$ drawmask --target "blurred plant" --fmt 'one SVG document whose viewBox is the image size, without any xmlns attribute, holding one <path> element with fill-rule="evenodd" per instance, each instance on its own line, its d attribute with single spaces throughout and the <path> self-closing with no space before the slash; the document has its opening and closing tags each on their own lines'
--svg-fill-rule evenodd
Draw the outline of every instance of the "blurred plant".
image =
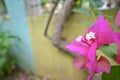
<svg viewBox="0 0 120 80">
<path fill-rule="evenodd" d="M 119 76 L 120 72 L 120 66 L 111 66 L 111 72 L 109 74 L 103 73 L 102 78 L 102 80 L 120 80 Z"/>
<path fill-rule="evenodd" d="M 82 0 L 77 0 L 75 6 L 76 9 L 79 9 L 81 6 Z"/>
<path fill-rule="evenodd" d="M 103 4 L 104 3 L 100 0 L 77 0 L 76 3 L 76 5 L 74 9 L 75 12 L 82 13 L 88 16 L 92 16 L 95 22 L 97 16 L 103 13 L 99 10 L 99 6 L 100 8 Z"/>
<path fill-rule="evenodd" d="M 18 37 L 13 35 L 9 35 L 10 32 L 8 31 L 4 31 L 6 32 L 0 32 L 0 76 L 3 76 L 11 74 L 13 69 L 14 69 L 16 64 L 15 63 L 15 59 L 11 58 L 10 58 L 8 53 L 10 53 L 8 51 L 10 47 L 11 38 L 12 39 L 18 39 Z"/>
<path fill-rule="evenodd" d="M 53 0 L 41 0 L 41 5 L 43 6 L 47 3 Z"/>
</svg>

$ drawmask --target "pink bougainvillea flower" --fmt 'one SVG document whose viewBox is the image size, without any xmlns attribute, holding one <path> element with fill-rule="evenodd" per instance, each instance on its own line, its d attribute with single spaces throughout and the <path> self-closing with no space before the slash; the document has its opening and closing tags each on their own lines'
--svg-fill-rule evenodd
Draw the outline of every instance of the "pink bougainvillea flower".
<svg viewBox="0 0 120 80">
<path fill-rule="evenodd" d="M 115 42 L 117 45 L 117 52 L 116 61 L 119 65 L 120 63 L 120 33 L 116 32 L 114 32 L 114 38 Z"/>
<path fill-rule="evenodd" d="M 105 57 L 101 56 L 98 60 L 96 54 L 96 50 L 101 46 L 106 44 L 115 43 L 117 44 L 118 48 L 118 54 L 119 58 L 117 58 L 118 62 L 120 61 L 120 46 L 119 48 L 120 44 L 119 45 L 120 41 L 120 34 L 118 33 L 113 32 L 111 27 L 107 20 L 105 20 L 103 16 L 99 16 L 97 21 L 96 21 L 92 27 L 90 27 L 84 36 L 79 36 L 69 44 L 65 47 L 72 51 L 81 54 L 80 57 L 77 58 L 74 62 L 74 64 L 77 68 L 82 69 L 89 69 L 91 72 L 89 76 L 88 75 L 88 80 L 91 80 L 93 75 L 96 73 L 100 72 L 104 72 L 109 73 L 110 69 L 110 65 L 108 61 Z"/>
<path fill-rule="evenodd" d="M 120 28 L 120 9 L 117 13 L 115 23 L 116 21 L 116 26 Z"/>
<path fill-rule="evenodd" d="M 117 44 L 118 52 L 117 50 L 118 53 L 116 59 L 117 63 L 119 63 L 120 65 L 120 33 L 116 32 L 115 33 L 114 38 L 115 36 L 115 41 Z M 115 22 L 117 27 L 120 28 L 120 8 L 117 13 Z"/>
<path fill-rule="evenodd" d="M 110 65 L 108 60 L 104 57 L 103 56 L 101 57 L 97 60 L 96 59 L 96 64 L 95 62 L 96 66 L 94 73 L 95 72 L 96 73 L 104 71 L 104 72 L 109 73 L 110 69 Z M 76 59 L 73 63 L 73 65 L 77 67 L 76 68 L 80 69 L 87 70 L 88 68 L 89 63 L 88 58 L 82 55 L 79 55 L 79 57 L 78 55 Z"/>
<path fill-rule="evenodd" d="M 109 73 L 110 71 L 110 64 L 108 60 L 104 57 L 102 56 L 99 60 L 98 59 L 96 63 L 96 67 L 95 71 L 91 71 L 88 77 L 88 80 L 92 80 L 92 76 L 93 77 L 95 73 L 104 72 Z"/>
</svg>

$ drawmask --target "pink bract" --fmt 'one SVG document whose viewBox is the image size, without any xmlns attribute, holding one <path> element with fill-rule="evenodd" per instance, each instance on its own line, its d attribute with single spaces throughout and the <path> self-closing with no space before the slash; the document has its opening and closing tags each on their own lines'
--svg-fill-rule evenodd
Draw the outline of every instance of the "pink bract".
<svg viewBox="0 0 120 80">
<path fill-rule="evenodd" d="M 117 13 L 115 22 L 117 27 L 120 28 L 120 9 Z"/>
<path fill-rule="evenodd" d="M 93 26 L 91 26 L 83 37 L 78 36 L 78 37 L 65 47 L 68 49 L 79 54 L 80 54 L 80 56 L 76 58 L 76 59 L 73 64 L 79 69 L 85 69 L 83 70 L 87 69 L 91 71 L 90 75 L 88 76 L 88 80 L 92 80 L 92 76 L 96 73 L 100 72 L 104 72 L 109 73 L 110 71 L 110 66 L 109 62 L 106 58 L 102 56 L 98 61 L 97 59 L 96 52 L 99 47 L 103 45 L 112 43 L 116 43 L 118 48 L 118 53 L 116 59 L 117 62 L 120 63 L 120 33 L 117 33 L 113 31 L 107 19 L 106 21 L 103 16 L 99 16 L 97 21 L 95 22 Z"/>
</svg>

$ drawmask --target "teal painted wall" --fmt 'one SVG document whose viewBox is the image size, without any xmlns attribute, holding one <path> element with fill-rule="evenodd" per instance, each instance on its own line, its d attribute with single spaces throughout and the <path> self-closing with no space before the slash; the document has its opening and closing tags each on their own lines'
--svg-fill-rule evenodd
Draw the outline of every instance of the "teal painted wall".
<svg viewBox="0 0 120 80">
<path fill-rule="evenodd" d="M 13 46 L 12 46 L 10 51 L 13 51 L 10 53 L 13 53 L 15 57 L 16 57 L 19 64 L 23 69 L 28 70 L 34 70 L 35 67 L 34 62 L 32 49 L 31 45 L 30 36 L 28 28 L 27 20 L 25 12 L 24 0 L 5 0 L 5 3 L 7 8 L 8 14 L 10 18 L 9 20 L 5 21 L 4 22 L 0 24 L 0 30 L 3 31 L 10 30 L 12 33 L 13 34 L 18 36 L 21 40 L 19 41 L 12 41 Z"/>
</svg>

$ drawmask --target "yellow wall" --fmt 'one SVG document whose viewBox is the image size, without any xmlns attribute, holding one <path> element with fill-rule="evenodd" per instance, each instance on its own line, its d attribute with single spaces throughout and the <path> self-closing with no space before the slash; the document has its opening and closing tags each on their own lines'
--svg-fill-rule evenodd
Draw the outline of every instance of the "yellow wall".
<svg viewBox="0 0 120 80">
<path fill-rule="evenodd" d="M 45 38 L 43 34 L 44 32 L 46 22 L 48 18 L 48 16 L 41 16 L 39 17 L 33 17 L 28 19 L 29 26 L 31 35 L 33 48 L 34 52 L 34 57 L 36 65 L 36 70 L 37 74 L 41 75 L 42 76 L 49 76 L 53 79 L 58 80 L 86 80 L 87 72 L 85 71 L 80 70 L 80 71 L 75 68 L 72 64 L 72 62 L 74 59 L 69 53 L 65 53 L 65 52 L 58 49 L 52 45 L 51 41 L 47 40 L 47 38 Z M 68 42 L 69 42 L 74 39 L 77 35 L 81 34 L 85 34 L 84 33 L 88 27 L 87 27 L 86 23 L 92 21 L 93 21 L 92 17 L 86 17 L 85 15 L 73 14 L 72 14 L 70 18 L 68 20 L 66 24 L 65 31 L 64 29 L 63 37 L 65 37 Z M 52 22 L 50 26 L 49 33 L 49 35 L 52 35 L 53 26 L 54 26 L 55 17 L 54 15 Z M 106 16 L 109 18 L 112 20 L 113 20 L 114 17 L 111 18 L 110 16 Z"/>
</svg>

